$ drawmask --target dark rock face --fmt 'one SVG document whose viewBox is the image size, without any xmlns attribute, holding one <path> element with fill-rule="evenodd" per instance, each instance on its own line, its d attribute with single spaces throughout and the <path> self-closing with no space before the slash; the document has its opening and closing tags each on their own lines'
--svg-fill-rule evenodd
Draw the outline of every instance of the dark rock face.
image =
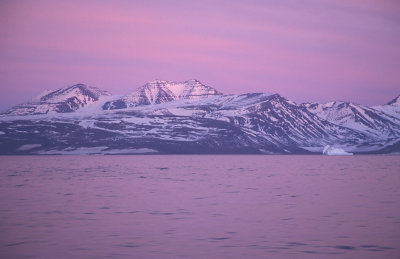
<svg viewBox="0 0 400 259">
<path fill-rule="evenodd" d="M 123 109 L 127 108 L 127 106 L 125 102 L 121 100 L 118 100 L 114 101 L 109 101 L 105 103 L 102 107 L 103 110 L 108 110 L 119 109 Z"/>
</svg>

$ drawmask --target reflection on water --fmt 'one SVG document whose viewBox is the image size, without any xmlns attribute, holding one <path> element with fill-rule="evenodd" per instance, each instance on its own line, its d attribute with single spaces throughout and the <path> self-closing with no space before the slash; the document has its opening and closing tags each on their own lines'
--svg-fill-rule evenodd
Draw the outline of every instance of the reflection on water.
<svg viewBox="0 0 400 259">
<path fill-rule="evenodd" d="M 341 157 L 310 156 L 76 156 L 0 157 L 0 258 L 7 258 L 206 258 L 297 258 L 308 257 L 323 258 L 400 258 L 400 156 L 363 156 Z"/>
</svg>

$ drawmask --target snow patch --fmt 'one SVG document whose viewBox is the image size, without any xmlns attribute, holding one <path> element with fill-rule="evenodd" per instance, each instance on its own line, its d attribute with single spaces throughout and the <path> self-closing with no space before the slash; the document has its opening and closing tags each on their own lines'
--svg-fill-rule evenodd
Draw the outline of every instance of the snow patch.
<svg viewBox="0 0 400 259">
<path fill-rule="evenodd" d="M 37 147 L 41 147 L 43 145 L 39 144 L 28 144 L 20 146 L 17 150 L 20 151 L 27 151 L 33 149 Z"/>
<path fill-rule="evenodd" d="M 88 129 L 86 128 L 94 127 L 94 121 L 88 120 L 83 120 L 79 122 L 78 125 L 82 127 Z"/>
</svg>

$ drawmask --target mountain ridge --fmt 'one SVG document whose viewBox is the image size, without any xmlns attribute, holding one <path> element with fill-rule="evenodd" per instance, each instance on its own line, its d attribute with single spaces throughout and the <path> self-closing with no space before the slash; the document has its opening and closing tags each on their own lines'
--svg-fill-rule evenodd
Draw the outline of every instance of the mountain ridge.
<svg viewBox="0 0 400 259">
<path fill-rule="evenodd" d="M 38 113 L 34 110 L 30 113 L 22 105 L 11 108 L 15 112 L 3 113 L 0 117 L 0 154 L 122 154 L 153 153 L 164 154 L 187 153 L 234 153 L 269 154 L 306 154 L 321 153 L 325 145 L 336 146 L 353 153 L 400 153 L 400 120 L 396 116 L 398 107 L 395 103 L 374 107 L 368 107 L 349 102 L 332 102 L 324 104 L 312 103 L 297 104 L 275 93 L 255 93 L 224 95 L 212 87 L 204 85 L 200 81 L 192 79 L 182 82 L 174 82 L 158 80 L 146 84 L 130 94 L 119 97 L 102 90 L 80 84 L 45 93 L 40 96 L 36 104 L 47 106 L 47 112 Z M 48 109 L 61 104 L 68 105 L 69 109 Z"/>
</svg>

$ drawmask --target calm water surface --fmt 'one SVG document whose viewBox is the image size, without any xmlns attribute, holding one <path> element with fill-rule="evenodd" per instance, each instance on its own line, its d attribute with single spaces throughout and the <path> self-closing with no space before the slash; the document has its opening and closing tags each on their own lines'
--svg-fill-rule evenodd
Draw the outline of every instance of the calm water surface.
<svg viewBox="0 0 400 259">
<path fill-rule="evenodd" d="M 338 157 L 316 156 L 39 156 L 25 157 L 0 157 L 0 258 L 7 258 L 364 258 L 400 258 L 400 156 L 360 156 Z"/>
</svg>

